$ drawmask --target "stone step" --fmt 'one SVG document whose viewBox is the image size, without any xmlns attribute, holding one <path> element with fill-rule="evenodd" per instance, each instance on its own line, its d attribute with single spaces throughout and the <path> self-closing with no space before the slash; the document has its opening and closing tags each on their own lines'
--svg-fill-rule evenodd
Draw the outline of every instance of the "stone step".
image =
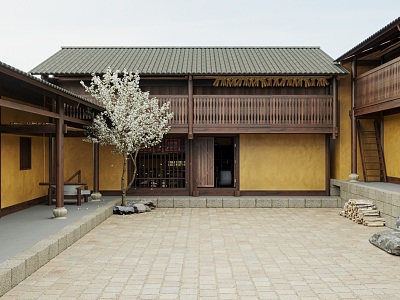
<svg viewBox="0 0 400 300">
<path fill-rule="evenodd" d="M 315 196 L 311 197 L 184 197 L 180 196 L 174 197 L 163 197 L 135 197 L 135 199 L 129 197 L 130 200 L 151 200 L 158 208 L 338 208 L 340 197 L 328 197 L 330 196 L 319 197 Z"/>
</svg>

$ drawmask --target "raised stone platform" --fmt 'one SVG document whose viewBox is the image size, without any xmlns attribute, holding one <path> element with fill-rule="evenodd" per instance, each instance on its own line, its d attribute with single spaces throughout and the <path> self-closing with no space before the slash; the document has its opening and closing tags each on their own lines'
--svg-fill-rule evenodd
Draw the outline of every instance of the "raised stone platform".
<svg viewBox="0 0 400 300">
<path fill-rule="evenodd" d="M 66 249 L 78 240 L 113 214 L 113 210 L 114 206 L 120 204 L 121 200 L 117 199 L 101 206 L 94 211 L 84 216 L 79 220 L 65 227 L 60 231 L 42 240 L 26 250 L 7 260 L 0 264 L 0 297 L 8 291 L 48 262 L 53 258 Z M 56 219 L 54 222 L 58 222 Z"/>
<path fill-rule="evenodd" d="M 340 196 L 338 201 L 339 207 L 343 207 L 346 201 L 350 199 L 363 199 L 370 200 L 381 211 L 381 216 L 385 218 L 385 223 L 387 227 L 396 228 L 396 221 L 400 216 L 400 185 L 380 182 L 351 182 L 331 179 L 331 195 Z"/>
<path fill-rule="evenodd" d="M 194 197 L 176 196 L 172 197 L 158 196 L 142 196 L 140 197 L 136 197 L 138 201 L 142 200 L 151 201 L 159 208 L 338 208 L 340 197 L 334 196 L 306 196 L 302 197 L 298 196 L 291 196 L 249 197 L 234 197 L 230 196 L 226 197 L 221 196 L 221 197 L 210 196 L 206 197 Z"/>
</svg>

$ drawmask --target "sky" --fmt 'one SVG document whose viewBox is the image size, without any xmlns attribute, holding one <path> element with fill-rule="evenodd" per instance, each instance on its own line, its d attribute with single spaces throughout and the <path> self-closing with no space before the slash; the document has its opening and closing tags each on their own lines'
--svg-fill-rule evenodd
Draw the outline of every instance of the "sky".
<svg viewBox="0 0 400 300">
<path fill-rule="evenodd" d="M 27 72 L 61 49 L 62 46 L 319 46 L 334 60 L 400 16 L 400 0 L 338 0 L 334 1 L 314 0 L 143 0 L 114 0 L 110 1 L 94 0 L 0 0 L 1 17 L 0 22 L 0 61 Z"/>
</svg>

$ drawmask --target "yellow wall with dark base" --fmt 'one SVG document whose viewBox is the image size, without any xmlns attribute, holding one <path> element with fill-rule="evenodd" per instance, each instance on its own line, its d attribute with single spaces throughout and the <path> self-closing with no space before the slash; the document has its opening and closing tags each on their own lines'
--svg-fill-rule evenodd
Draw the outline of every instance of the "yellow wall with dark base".
<svg viewBox="0 0 400 300">
<path fill-rule="evenodd" d="M 384 152 L 386 167 L 387 176 L 392 177 L 400 178 L 400 114 L 392 115 L 384 117 Z"/>
<path fill-rule="evenodd" d="M 27 170 L 20 170 L 20 135 L 1 134 L 1 207 L 4 208 L 15 205 L 38 198 L 47 194 L 47 188 L 43 186 L 39 186 L 39 182 L 43 182 L 48 181 L 48 143 L 47 138 L 39 137 L 31 137 L 31 169 Z M 10 122 L 20 123 L 35 122 L 47 122 L 47 118 L 25 112 L 1 107 L 1 120 L 2 124 L 10 124 Z"/>
<path fill-rule="evenodd" d="M 249 190 L 270 190 L 274 191 L 283 190 L 325 190 L 325 135 L 319 134 L 242 134 L 240 137 L 240 190 L 244 191 Z"/>
</svg>

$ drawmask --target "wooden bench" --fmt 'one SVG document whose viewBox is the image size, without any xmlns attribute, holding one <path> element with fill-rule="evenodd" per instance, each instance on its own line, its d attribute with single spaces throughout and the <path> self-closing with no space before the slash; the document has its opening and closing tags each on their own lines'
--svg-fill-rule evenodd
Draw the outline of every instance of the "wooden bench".
<svg viewBox="0 0 400 300">
<path fill-rule="evenodd" d="M 86 184 L 76 183 L 74 184 L 64 184 L 64 189 L 63 196 L 64 194 L 64 199 L 74 199 L 77 201 L 77 205 L 80 206 L 81 204 L 82 199 L 84 199 L 84 202 L 88 202 L 88 198 L 91 194 L 91 190 L 88 190 L 88 186 Z M 48 200 L 48 204 L 51 205 L 52 204 L 52 200 L 55 199 L 56 195 L 56 186 L 54 185 L 50 185 L 49 188 Z"/>
</svg>

